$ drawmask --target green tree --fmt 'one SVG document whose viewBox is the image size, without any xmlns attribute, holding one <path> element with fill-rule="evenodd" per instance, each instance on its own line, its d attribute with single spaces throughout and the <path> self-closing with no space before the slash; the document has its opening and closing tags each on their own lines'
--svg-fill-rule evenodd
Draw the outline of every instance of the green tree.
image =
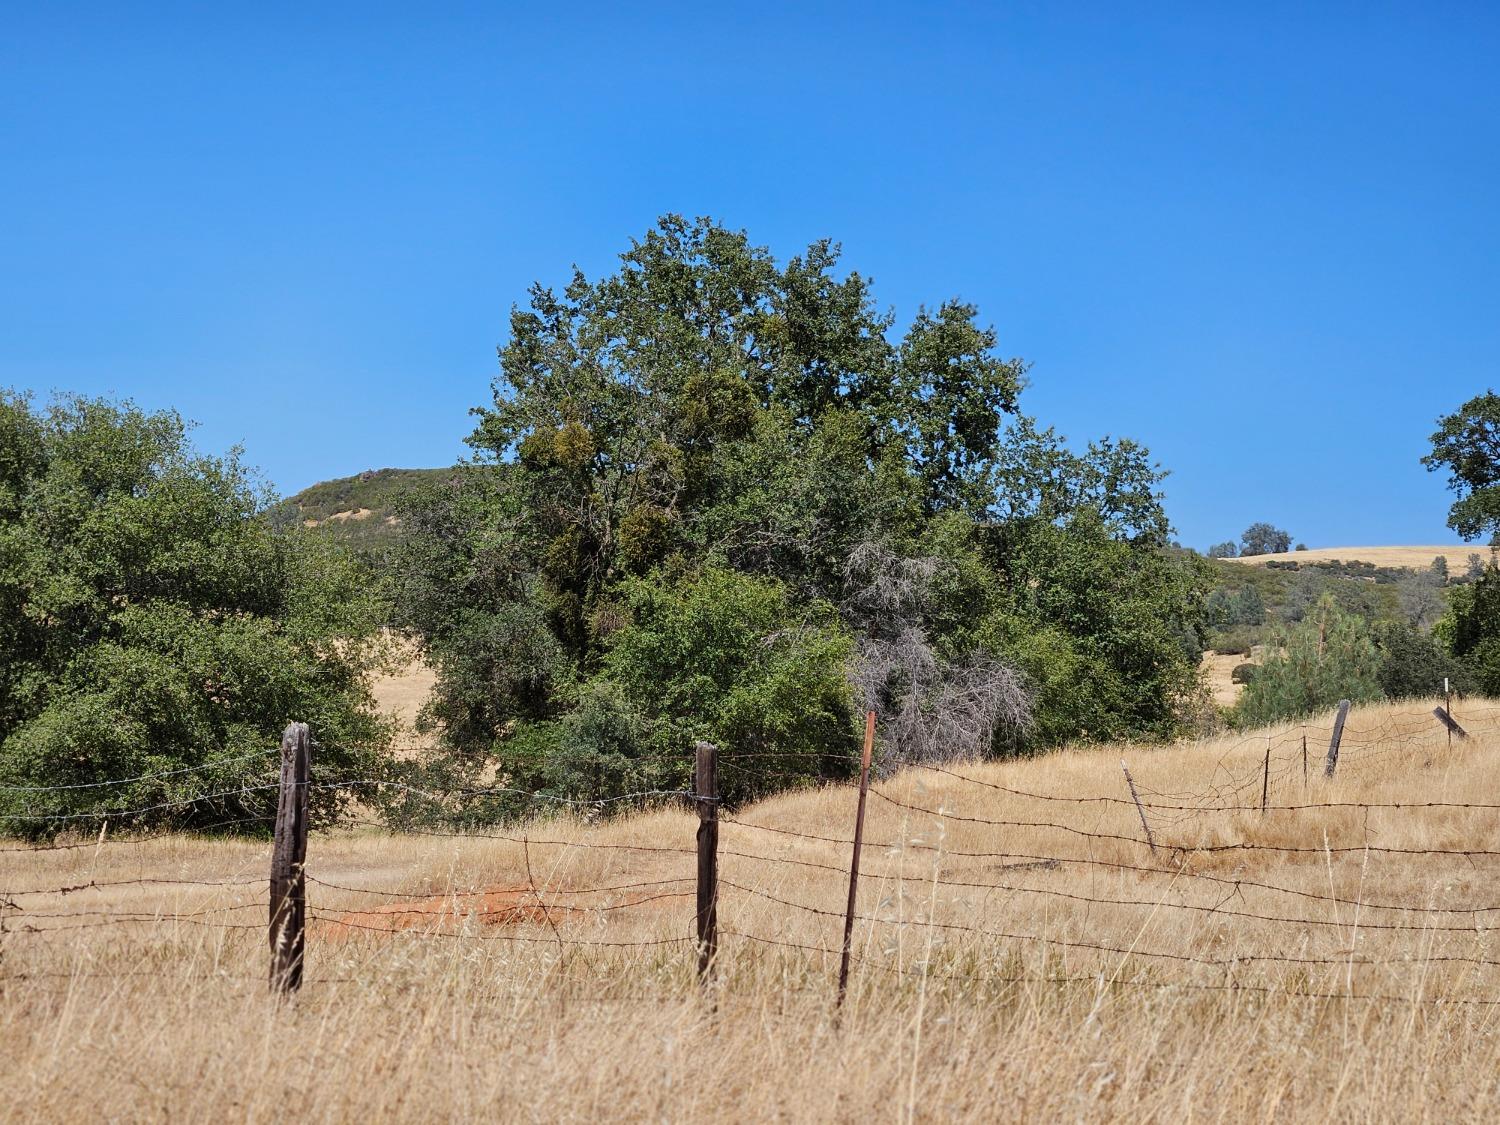
<svg viewBox="0 0 1500 1125">
<path fill-rule="evenodd" d="M 1170 738 L 1200 691 L 1197 667 L 1203 648 L 1202 625 L 1208 578 L 1200 567 L 1153 548 L 1143 548 L 1111 535 L 1106 520 L 1085 508 L 1061 525 L 1038 521 L 1010 532 L 1016 537 L 1010 549 L 995 559 L 1004 599 L 985 624 L 986 640 L 994 652 L 1016 662 L 1036 683 L 1035 736 L 1043 745 L 1073 739 Z"/>
<path fill-rule="evenodd" d="M 1466 678 L 1472 689 L 1489 696 L 1500 696 L 1500 566 L 1491 564 L 1477 580 L 1452 588 L 1448 612 L 1434 629 L 1435 635 L 1445 643 L 1462 664 Z"/>
<path fill-rule="evenodd" d="M 366 574 L 331 544 L 273 531 L 260 517 L 268 499 L 234 454 L 218 459 L 193 452 L 180 417 L 102 401 L 68 397 L 41 411 L 21 395 L 0 392 L 0 784 L 0 809 L 10 830 L 42 836 L 108 819 L 114 825 L 230 826 L 266 832 L 275 805 L 276 745 L 287 721 L 308 721 L 318 741 L 317 771 L 325 776 L 378 771 L 389 735 L 370 705 L 366 674 L 375 655 L 377 614 Z M 333 818 L 346 794 L 321 788 L 312 795 L 317 822 Z"/>
<path fill-rule="evenodd" d="M 1345 698 L 1357 703 L 1377 700 L 1385 696 L 1379 679 L 1381 658 L 1366 622 L 1341 610 L 1331 596 L 1325 596 L 1301 624 L 1282 630 L 1270 647 L 1270 653 L 1236 705 L 1233 716 L 1237 725 L 1251 727 L 1307 716 L 1333 706 Z"/>
<path fill-rule="evenodd" d="M 594 280 L 577 273 L 561 292 L 534 286 L 527 307 L 514 309 L 497 381 L 470 440 L 477 462 L 407 497 L 392 600 L 440 670 L 430 720 L 441 724 L 447 749 L 470 770 L 496 761 L 507 774 L 601 793 L 683 775 L 693 729 L 738 745 L 810 763 L 794 776 L 823 776 L 845 759 L 861 704 L 880 711 L 887 762 L 1008 751 L 1048 738 L 1170 731 L 1194 691 L 1205 583 L 1192 561 L 1170 550 L 1159 466 L 1132 440 L 1105 438 L 1078 450 L 1018 410 L 1026 364 L 1004 356 L 974 307 L 953 300 L 922 311 L 899 333 L 860 274 L 841 272 L 837 247 L 822 241 L 785 263 L 715 222 L 667 217 L 622 255 L 618 271 Z M 689 635 L 685 621 L 714 622 L 699 647 L 723 643 L 732 663 L 760 676 L 761 644 L 787 684 L 800 663 L 815 714 L 758 728 L 726 718 L 717 696 L 762 699 L 762 689 L 714 681 L 710 694 L 678 645 L 646 646 L 648 638 Z M 827 676 L 836 663 L 855 699 L 834 707 Z M 1045 722 L 1032 722 L 1031 696 L 1049 699 Z M 744 625 L 712 615 L 708 590 Z"/>
<path fill-rule="evenodd" d="M 1500 542 L 1500 396 L 1492 390 L 1466 401 L 1456 412 L 1439 419 L 1439 429 L 1431 436 L 1432 452 L 1422 459 L 1429 471 L 1447 470 L 1449 487 L 1458 497 L 1450 509 L 1448 525 L 1468 541 L 1487 533 Z"/>
<path fill-rule="evenodd" d="M 1292 541 L 1289 533 L 1264 522 L 1257 522 L 1249 526 L 1242 535 L 1240 554 L 1247 556 L 1281 553 L 1290 550 Z"/>
<path fill-rule="evenodd" d="M 1442 694 L 1445 679 L 1458 691 L 1468 690 L 1467 678 L 1461 665 L 1436 638 L 1402 622 L 1385 622 L 1377 627 L 1374 634 L 1380 658 L 1377 676 L 1382 690 L 1387 697 L 1394 700 L 1430 698 Z"/>
</svg>

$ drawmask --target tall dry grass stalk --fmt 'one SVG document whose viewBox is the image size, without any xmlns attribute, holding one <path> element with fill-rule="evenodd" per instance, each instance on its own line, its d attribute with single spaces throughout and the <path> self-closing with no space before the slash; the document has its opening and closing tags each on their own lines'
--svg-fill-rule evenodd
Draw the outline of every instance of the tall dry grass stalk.
<svg viewBox="0 0 1500 1125">
<path fill-rule="evenodd" d="M 1459 712 L 1474 737 L 1453 750 L 1423 705 L 1375 707 L 1351 715 L 1335 781 L 1302 783 L 1300 725 L 1272 730 L 1271 810 L 1260 814 L 1264 735 L 1169 747 L 1070 751 L 1004 764 L 904 771 L 873 787 L 851 990 L 840 1021 L 831 1012 L 855 793 L 842 787 L 784 795 L 726 818 L 721 829 L 721 955 L 713 1004 L 699 995 L 692 944 L 694 815 L 665 809 L 595 826 L 567 820 L 533 823 L 510 838 L 396 836 L 370 829 L 312 838 L 307 985 L 290 1003 L 266 994 L 265 844 L 173 838 L 0 855 L 5 934 L 0 939 L 0 1045 L 8 1064 L 7 1119 L 419 1119 L 486 1116 L 512 1120 L 774 1118 L 791 1120 L 1481 1118 L 1492 1112 L 1500 1020 L 1500 855 L 1500 832 L 1496 810 L 1459 806 L 1500 802 L 1500 706 L 1469 702 Z M 1127 758 L 1163 850 L 1150 856 L 1117 766 Z"/>
</svg>

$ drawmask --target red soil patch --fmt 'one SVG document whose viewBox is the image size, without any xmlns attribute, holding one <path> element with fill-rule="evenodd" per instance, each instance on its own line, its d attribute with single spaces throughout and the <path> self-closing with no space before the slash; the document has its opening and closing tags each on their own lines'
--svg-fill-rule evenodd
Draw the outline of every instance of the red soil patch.
<svg viewBox="0 0 1500 1125">
<path fill-rule="evenodd" d="M 535 891 L 528 887 L 492 887 L 482 891 L 429 897 L 424 899 L 402 899 L 374 907 L 344 912 L 338 918 L 329 920 L 330 931 L 347 933 L 364 930 L 395 932 L 415 928 L 427 930 L 454 928 L 471 916 L 484 925 L 503 925 L 557 922 L 575 912 L 574 908 L 553 903 L 544 904 L 539 896 L 548 893 L 545 888 Z"/>
</svg>

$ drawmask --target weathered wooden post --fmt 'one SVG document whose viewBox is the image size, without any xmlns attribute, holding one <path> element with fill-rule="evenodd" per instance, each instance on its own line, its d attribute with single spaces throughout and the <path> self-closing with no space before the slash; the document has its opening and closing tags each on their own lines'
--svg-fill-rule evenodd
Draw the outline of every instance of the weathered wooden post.
<svg viewBox="0 0 1500 1125">
<path fill-rule="evenodd" d="M 1343 731 L 1351 704 L 1349 700 L 1342 700 L 1339 704 L 1327 756 L 1325 768 L 1325 777 L 1331 779 L 1334 775 L 1338 758 Z"/>
<path fill-rule="evenodd" d="M 1434 715 L 1447 729 L 1450 751 L 1455 734 L 1461 740 L 1467 739 L 1467 732 L 1454 720 L 1449 712 L 1444 707 L 1438 707 L 1433 710 Z"/>
<path fill-rule="evenodd" d="M 1139 799 L 1132 777 L 1124 760 L 1121 758 L 1121 764 L 1130 794 L 1136 806 L 1148 845 L 1154 856 L 1156 852 L 1156 845 L 1143 807 Z"/>
<path fill-rule="evenodd" d="M 867 712 L 851 863 L 850 876 L 836 1003 L 836 1010 L 841 1007 L 846 994 L 852 945 L 852 935 L 856 909 L 860 856 L 869 782 L 870 769 L 877 714 L 871 710 Z"/>
<path fill-rule="evenodd" d="M 1457 724 L 1452 718 L 1453 712 L 1451 686 L 1449 677 L 1444 677 L 1444 686 L 1445 701 L 1443 710 L 1445 714 L 1441 717 L 1448 729 L 1448 747 L 1451 752 L 1452 747 L 1454 728 Z"/>
<path fill-rule="evenodd" d="M 719 833 L 717 771 L 717 747 L 711 743 L 700 741 L 695 744 L 695 798 L 700 822 L 697 833 L 697 893 L 696 930 L 699 955 L 698 970 L 700 981 L 706 985 L 710 982 L 714 956 L 717 950 L 717 847 Z"/>
<path fill-rule="evenodd" d="M 1269 771 L 1272 743 L 1271 736 L 1267 735 L 1263 775 L 1263 786 L 1260 812 L 1264 815 L 1267 809 L 1268 797 Z"/>
<path fill-rule="evenodd" d="M 303 973 L 306 917 L 305 868 L 309 813 L 310 737 L 307 723 L 289 723 L 282 738 L 280 783 L 270 879 L 269 930 L 271 988 L 287 993 L 299 989 Z"/>
</svg>

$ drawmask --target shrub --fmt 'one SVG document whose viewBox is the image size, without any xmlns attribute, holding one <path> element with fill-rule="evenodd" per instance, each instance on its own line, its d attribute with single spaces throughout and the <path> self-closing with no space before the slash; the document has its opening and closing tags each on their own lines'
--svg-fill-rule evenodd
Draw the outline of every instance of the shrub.
<svg viewBox="0 0 1500 1125">
<path fill-rule="evenodd" d="M 1262 642 L 1261 630 L 1245 627 L 1234 627 L 1210 635 L 1209 650 L 1219 656 L 1234 655 L 1248 655 L 1256 645 Z"/>
<path fill-rule="evenodd" d="M 1250 684 L 1259 672 L 1259 665 L 1249 662 L 1245 662 L 1235 666 L 1231 672 L 1231 682 L 1240 685 Z"/>
<path fill-rule="evenodd" d="M 501 769 L 528 788 L 590 801 L 642 790 L 687 788 L 691 783 L 694 742 L 703 738 L 721 746 L 720 792 L 727 803 L 743 802 L 799 780 L 847 777 L 856 760 L 857 740 L 848 670 L 853 644 L 827 605 L 793 610 L 780 583 L 719 569 L 681 575 L 656 574 L 625 585 L 630 622 L 613 633 L 600 672 L 578 687 L 559 718 L 523 724 L 498 747 Z"/>
</svg>

